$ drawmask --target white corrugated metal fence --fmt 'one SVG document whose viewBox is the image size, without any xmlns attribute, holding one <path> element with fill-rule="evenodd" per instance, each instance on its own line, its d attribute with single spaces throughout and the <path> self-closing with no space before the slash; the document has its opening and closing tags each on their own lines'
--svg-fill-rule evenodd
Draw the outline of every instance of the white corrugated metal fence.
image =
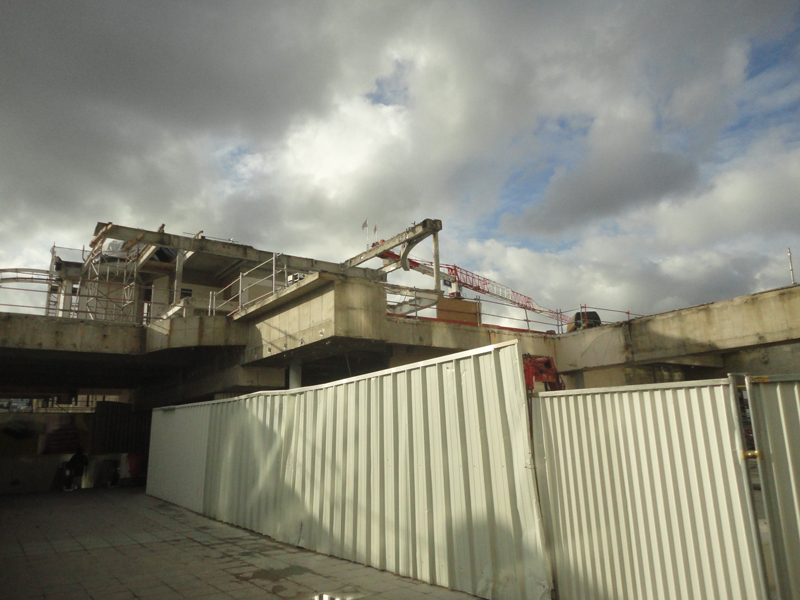
<svg viewBox="0 0 800 600">
<path fill-rule="evenodd" d="M 764 497 L 766 513 L 772 540 L 773 560 L 776 567 L 777 586 L 781 600 L 800 599 L 800 375 L 789 376 L 747 377 L 746 382 L 751 411 L 756 446 L 762 458 L 758 462 Z"/>
<path fill-rule="evenodd" d="M 512 342 L 320 386 L 154 410 L 147 493 L 292 544 L 488 598 L 549 598 L 554 583 L 560 600 L 648 598 L 766 599 L 763 564 L 753 507 L 735 384 L 729 379 L 684 383 L 544 393 L 527 401 L 519 348 Z M 800 380 L 774 377 L 747 379 L 756 439 L 765 459 L 760 464 L 782 599 L 800 597 L 800 472 Z"/>
<path fill-rule="evenodd" d="M 519 348 L 512 342 L 313 388 L 257 394 L 241 398 L 154 411 L 148 489 L 150 494 L 289 543 L 487 598 L 550 598 L 550 565 L 544 547 L 530 444 L 525 390 Z"/>
<path fill-rule="evenodd" d="M 554 558 L 554 581 L 560 600 L 589 599 L 695 598 L 714 599 L 766 598 L 763 569 L 742 443 L 737 402 L 728 379 L 701 382 L 545 393 L 532 399 L 532 418 L 537 470 L 548 544 Z"/>
<path fill-rule="evenodd" d="M 150 455 L 151 463 L 148 468 L 147 493 L 167 500 L 197 512 L 203 512 L 203 493 L 205 488 L 210 406 L 206 404 L 185 408 L 166 408 L 154 411 L 151 428 Z M 153 454 L 153 449 L 157 449 L 157 455 Z"/>
</svg>

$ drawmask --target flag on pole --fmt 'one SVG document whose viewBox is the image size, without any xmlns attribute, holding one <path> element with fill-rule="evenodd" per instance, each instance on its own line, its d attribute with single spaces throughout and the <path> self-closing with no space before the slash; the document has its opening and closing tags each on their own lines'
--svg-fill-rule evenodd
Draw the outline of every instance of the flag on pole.
<svg viewBox="0 0 800 600">
<path fill-rule="evenodd" d="M 375 223 L 373 231 L 374 234 L 377 234 L 377 223 Z"/>
<path fill-rule="evenodd" d="M 362 225 L 362 230 L 366 230 L 368 227 L 368 219 L 366 219 Z"/>
</svg>

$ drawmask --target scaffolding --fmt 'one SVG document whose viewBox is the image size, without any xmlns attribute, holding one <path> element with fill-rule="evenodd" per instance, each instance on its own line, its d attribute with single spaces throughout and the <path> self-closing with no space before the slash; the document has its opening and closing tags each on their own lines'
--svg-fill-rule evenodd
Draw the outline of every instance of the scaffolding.
<svg viewBox="0 0 800 600">
<path fill-rule="evenodd" d="M 156 311 L 152 299 L 152 286 L 142 282 L 139 275 L 139 267 L 143 249 L 139 244 L 124 250 L 103 248 L 101 244 L 91 250 L 60 247 L 54 245 L 51 249 L 50 269 L 0 269 L 0 288 L 29 293 L 44 293 L 44 316 L 53 317 L 146 324 Z M 23 309 L 41 310 L 43 306 L 29 302 L 2 305 Z"/>
</svg>

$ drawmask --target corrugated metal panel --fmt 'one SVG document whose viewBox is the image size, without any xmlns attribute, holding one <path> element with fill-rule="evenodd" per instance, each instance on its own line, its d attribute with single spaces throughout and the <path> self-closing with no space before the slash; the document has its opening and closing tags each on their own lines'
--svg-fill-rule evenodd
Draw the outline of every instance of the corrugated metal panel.
<svg viewBox="0 0 800 600">
<path fill-rule="evenodd" d="M 196 425 L 175 418 L 187 411 L 209 411 L 209 426 L 203 493 L 180 502 L 163 479 L 148 492 L 186 506 L 202 504 L 203 513 L 292 544 L 488 598 L 550 598 L 550 567 L 542 545 L 541 522 L 531 461 L 526 400 L 519 349 L 515 343 L 490 347 L 313 388 L 252 395 L 240 399 L 179 408 L 172 412 L 154 411 L 153 440 L 183 427 L 179 444 L 152 443 L 151 464 L 166 473 L 168 462 L 175 466 L 200 448 L 197 433 L 187 434 Z"/>
<path fill-rule="evenodd" d="M 150 462 L 148 468 L 147 493 L 185 507 L 197 512 L 203 512 L 203 491 L 205 487 L 206 459 L 208 448 L 208 440 L 210 407 L 206 405 L 188 407 L 182 406 L 154 411 L 153 415 L 150 442 Z"/>
<path fill-rule="evenodd" d="M 744 459 L 737 404 L 727 379 L 700 382 L 546 393 L 532 400 L 536 462 L 549 543 L 553 549 L 555 585 L 561 600 L 607 598 L 692 598 L 717 599 L 766 598 L 762 564 Z"/>
<path fill-rule="evenodd" d="M 762 452 L 762 460 L 758 460 L 767 517 L 770 530 L 778 590 L 783 600 L 800 598 L 800 375 L 793 376 L 747 377 L 746 381 L 750 403 L 756 446 Z"/>
<path fill-rule="evenodd" d="M 146 458 L 149 445 L 151 411 L 134 411 L 132 405 L 118 402 L 101 401 L 97 403 L 91 430 L 89 451 L 93 454 L 128 453 L 134 453 Z"/>
</svg>

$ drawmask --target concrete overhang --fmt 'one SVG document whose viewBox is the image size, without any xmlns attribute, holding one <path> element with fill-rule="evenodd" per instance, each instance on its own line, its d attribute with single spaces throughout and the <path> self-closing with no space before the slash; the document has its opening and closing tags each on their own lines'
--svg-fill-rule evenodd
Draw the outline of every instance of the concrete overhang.
<svg viewBox="0 0 800 600">
<path fill-rule="evenodd" d="M 141 326 L 131 324 L 23 314 L 0 313 L 0 347 L 5 348 L 60 351 L 65 352 L 135 355 L 144 353 L 145 328 Z"/>
<path fill-rule="evenodd" d="M 698 366 L 721 367 L 721 354 L 748 348 L 797 342 L 800 338 L 800 285 L 757 293 L 719 302 L 687 308 L 569 333 L 556 337 L 556 367 L 563 372 L 603 368 L 612 366 L 668 363 Z"/>
<path fill-rule="evenodd" d="M 196 316 L 155 320 L 146 326 L 146 352 L 150 353 L 164 350 L 191 347 L 222 346 L 246 346 L 248 337 L 248 329 L 246 325 L 234 322 L 223 315 L 210 316 L 206 315 L 194 315 Z"/>
<path fill-rule="evenodd" d="M 385 353 L 388 346 L 420 347 L 445 352 L 453 352 L 516 339 L 521 340 L 523 351 L 531 354 L 552 356 L 554 351 L 553 336 L 541 333 L 454 323 L 429 319 L 397 317 L 387 314 L 386 293 L 383 284 L 324 273 L 319 273 L 259 302 L 239 315 L 236 323 L 249 324 L 249 339 L 245 354 L 245 363 L 284 364 L 294 361 L 318 360 L 321 353 L 341 354 L 350 351 Z"/>
<path fill-rule="evenodd" d="M 135 395 L 134 400 L 137 408 L 144 409 L 202 401 L 213 399 L 216 394 L 239 395 L 260 391 L 285 388 L 285 369 L 279 368 L 256 366 L 241 366 L 237 365 L 201 376 L 195 377 L 188 381 L 167 378 L 160 383 L 140 388 Z"/>
</svg>

